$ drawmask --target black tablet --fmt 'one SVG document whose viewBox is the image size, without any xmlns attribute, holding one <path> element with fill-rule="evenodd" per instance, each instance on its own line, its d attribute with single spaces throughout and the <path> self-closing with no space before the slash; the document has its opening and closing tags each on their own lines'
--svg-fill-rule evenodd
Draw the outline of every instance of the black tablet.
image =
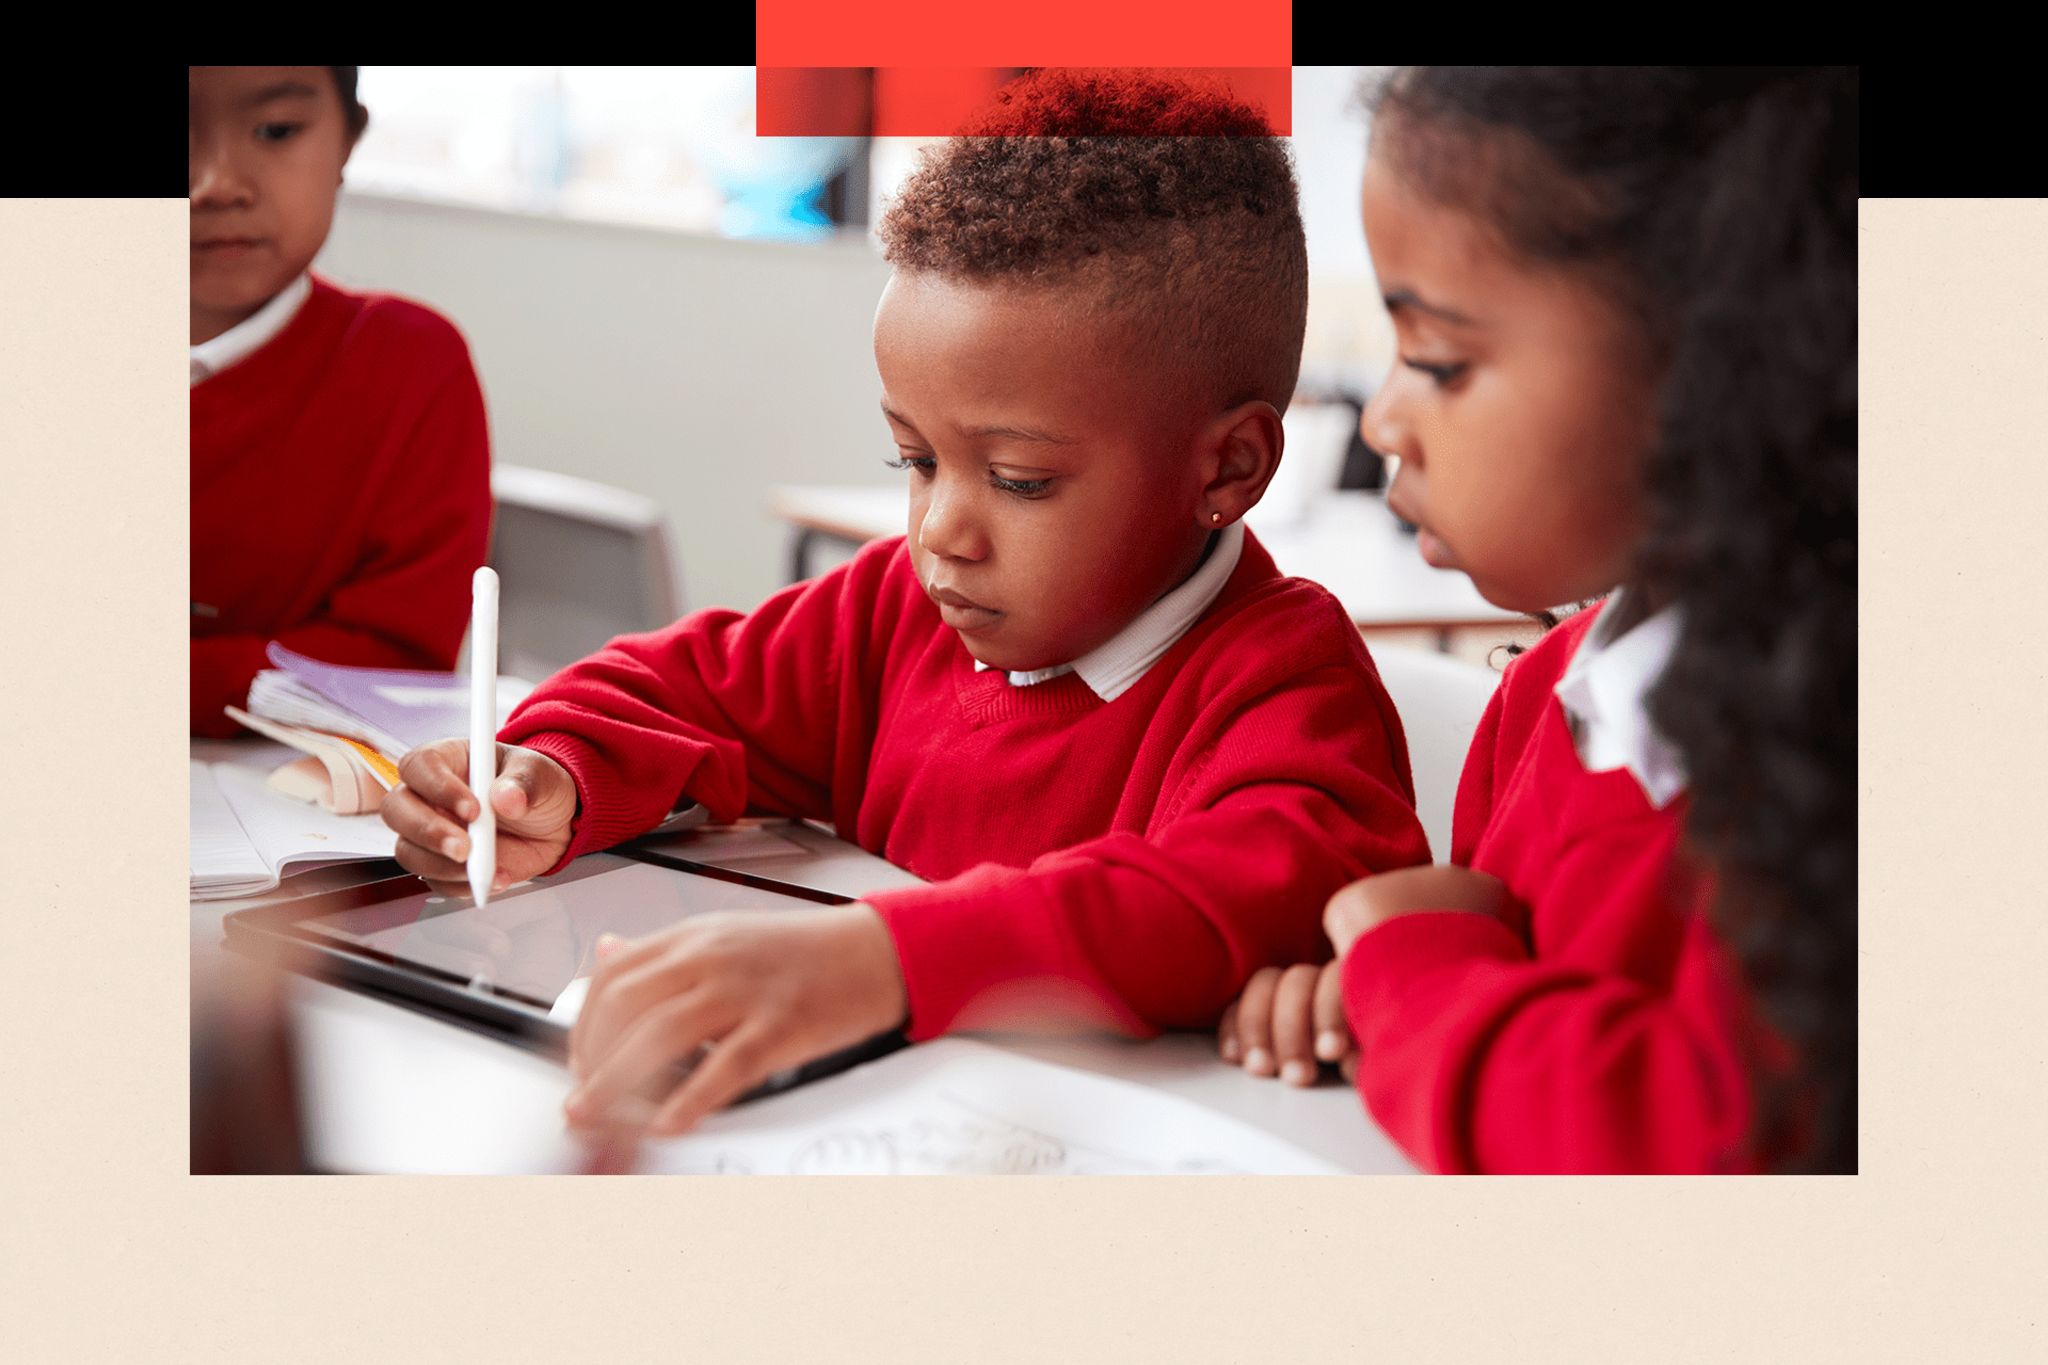
<svg viewBox="0 0 2048 1365">
<path fill-rule="evenodd" d="M 512 888 L 479 908 L 467 894 L 440 895 L 390 863 L 394 875 L 347 888 L 229 914 L 224 920 L 227 946 L 277 957 L 294 971 L 344 984 L 561 1060 L 594 960 L 595 941 L 607 931 L 630 939 L 659 931 L 693 915 L 721 909 L 772 914 L 779 908 L 848 901 L 852 897 L 775 883 L 762 877 L 710 867 L 685 867 L 659 853 L 585 855 L 554 876 Z M 780 1075 L 756 1094 L 782 1089 L 882 1054 L 903 1042 L 897 1032 Z"/>
</svg>

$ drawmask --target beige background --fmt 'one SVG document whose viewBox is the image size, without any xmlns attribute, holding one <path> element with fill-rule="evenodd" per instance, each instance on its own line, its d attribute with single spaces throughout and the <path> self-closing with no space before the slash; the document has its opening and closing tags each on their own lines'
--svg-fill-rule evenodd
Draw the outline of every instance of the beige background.
<svg viewBox="0 0 2048 1365">
<path fill-rule="evenodd" d="M 1828 1180 L 825 1181 L 189 1178 L 187 1165 L 183 758 L 186 451 L 182 201 L 0 201 L 0 511 L 9 779 L 0 786 L 6 988 L 0 1064 L 0 1342 L 22 1360 L 945 1359 L 1358 1359 L 1392 1346 L 1398 1359 L 2015 1359 L 2042 1356 L 2044 1094 L 2040 756 L 2040 697 L 2048 662 L 2036 557 L 2048 465 L 2038 396 L 2048 359 L 2048 203 L 1866 202 L 1864 206 L 1863 1176 Z"/>
</svg>

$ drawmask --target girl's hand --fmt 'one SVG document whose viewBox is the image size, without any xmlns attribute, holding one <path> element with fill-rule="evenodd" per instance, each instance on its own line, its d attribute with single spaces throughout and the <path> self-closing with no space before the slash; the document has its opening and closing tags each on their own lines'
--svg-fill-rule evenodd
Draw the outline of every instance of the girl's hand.
<svg viewBox="0 0 2048 1365">
<path fill-rule="evenodd" d="M 1488 914 L 1505 919 L 1511 902 L 1505 885 L 1495 877 L 1463 867 L 1443 865 L 1406 868 L 1377 874 L 1343 887 L 1327 903 L 1323 924 L 1340 960 L 1360 935 L 1397 916 L 1429 910 L 1462 910 Z"/>
<path fill-rule="evenodd" d="M 381 819 L 399 835 L 396 856 L 400 864 L 446 892 L 468 893 L 466 863 L 469 850 L 468 824 L 480 813 L 468 782 L 468 741 L 448 738 L 420 746 L 407 753 L 398 766 L 402 784 L 387 795 L 380 810 Z M 497 823 L 495 892 L 544 873 L 558 862 L 567 849 L 579 797 L 568 771 L 554 760 L 527 748 L 498 744 L 497 776 L 489 792 Z"/>
<path fill-rule="evenodd" d="M 872 908 L 857 904 L 767 913 L 707 913 L 645 938 L 612 946 L 600 939 L 600 963 L 570 1037 L 570 1065 L 580 1083 L 564 1104 L 572 1127 L 646 1128 L 652 1135 L 676 1135 L 779 1071 L 856 1044 L 905 1022 L 908 1000 L 892 938 Z M 659 1087 L 670 1067 L 695 1061 L 691 1074 L 649 1113 L 647 1087 Z"/>
<path fill-rule="evenodd" d="M 1226 1009 L 1218 1031 L 1219 1053 L 1224 1061 L 1242 1065 L 1252 1076 L 1279 1076 L 1293 1086 L 1310 1086 L 1319 1078 L 1319 1061 L 1339 1064 L 1347 1081 L 1353 1077 L 1358 1053 L 1343 1014 L 1337 961 L 1319 967 L 1311 964 L 1263 968 L 1252 976 L 1241 996 Z"/>
</svg>

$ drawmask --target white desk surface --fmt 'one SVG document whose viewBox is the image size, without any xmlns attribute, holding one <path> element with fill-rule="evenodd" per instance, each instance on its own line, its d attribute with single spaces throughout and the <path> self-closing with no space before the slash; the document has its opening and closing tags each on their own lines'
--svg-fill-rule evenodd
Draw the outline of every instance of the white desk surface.
<svg viewBox="0 0 2048 1365">
<path fill-rule="evenodd" d="M 295 979 L 291 995 L 306 1102 L 307 1144 L 314 1160 L 328 1169 L 500 1173 L 572 1169 L 576 1154 L 561 1127 L 560 1104 L 568 1089 L 567 1073 L 551 1061 L 406 1009 L 322 983 Z M 1178 1034 L 1143 1042 L 1107 1037 L 1047 1039 L 981 1035 L 982 1040 L 1030 1057 L 1153 1087 L 1248 1123 L 1354 1173 L 1411 1173 L 1414 1165 L 1368 1118 L 1355 1091 L 1334 1084 L 1301 1091 L 1221 1063 L 1208 1035 Z M 321 867 L 289 878 L 271 895 L 191 904 L 194 972 L 221 948 L 222 918 L 230 913 L 360 881 L 362 864 Z M 200 741 L 190 746 L 193 759 L 269 767 L 292 752 L 266 742 Z"/>
<path fill-rule="evenodd" d="M 1404 533 L 1378 493 L 1335 490 L 1316 499 L 1306 519 L 1294 520 L 1257 508 L 1246 520 L 1283 573 L 1317 581 L 1337 596 L 1360 629 L 1444 629 L 1525 624 L 1528 618 L 1486 602 L 1461 572 L 1433 568 L 1420 558 L 1413 536 Z M 906 528 L 906 497 L 901 489 L 875 486 L 800 485 L 776 487 L 771 493 L 771 510 L 790 525 L 855 542 L 902 533 Z"/>
</svg>

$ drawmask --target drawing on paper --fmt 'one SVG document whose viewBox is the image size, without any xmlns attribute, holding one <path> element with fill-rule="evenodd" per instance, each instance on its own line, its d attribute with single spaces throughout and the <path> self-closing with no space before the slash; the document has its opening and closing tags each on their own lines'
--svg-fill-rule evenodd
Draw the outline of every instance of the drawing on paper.
<svg viewBox="0 0 2048 1365">
<path fill-rule="evenodd" d="M 980 1110 L 949 1089 L 935 1096 L 947 1113 L 892 1125 L 835 1128 L 807 1140 L 790 1155 L 786 1170 L 791 1174 L 939 1174 L 956 1175 L 1244 1173 L 1228 1162 L 1207 1158 L 1160 1161 L 1101 1146 L 1077 1143 Z"/>
<path fill-rule="evenodd" d="M 698 1132 L 655 1147 L 654 1168 L 687 1173 L 1001 1175 L 1330 1173 L 1332 1165 L 1220 1113 L 1149 1088 L 1007 1053 L 975 1040 L 947 1039 L 901 1051 L 843 1074 L 712 1117 Z"/>
</svg>

